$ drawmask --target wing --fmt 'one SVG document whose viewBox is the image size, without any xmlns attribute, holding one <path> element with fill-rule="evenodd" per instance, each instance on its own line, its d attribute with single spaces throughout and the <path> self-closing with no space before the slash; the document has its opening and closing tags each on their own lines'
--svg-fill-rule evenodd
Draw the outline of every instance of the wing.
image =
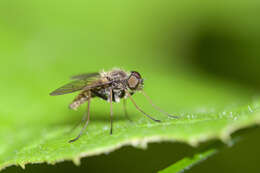
<svg viewBox="0 0 260 173">
<path fill-rule="evenodd" d="M 85 79 L 93 77 L 98 77 L 99 75 L 99 73 L 86 73 L 77 75 L 71 77 L 70 79 L 74 80 L 78 80 Z"/>
<path fill-rule="evenodd" d="M 78 80 L 73 81 L 61 87 L 50 93 L 50 95 L 54 96 L 57 95 L 61 95 L 70 93 L 78 91 L 84 89 L 89 89 L 100 86 L 108 84 L 108 82 L 104 81 L 101 80 L 99 74 L 97 73 L 89 73 L 91 74 L 86 74 L 78 75 L 71 78 L 78 79 Z"/>
</svg>

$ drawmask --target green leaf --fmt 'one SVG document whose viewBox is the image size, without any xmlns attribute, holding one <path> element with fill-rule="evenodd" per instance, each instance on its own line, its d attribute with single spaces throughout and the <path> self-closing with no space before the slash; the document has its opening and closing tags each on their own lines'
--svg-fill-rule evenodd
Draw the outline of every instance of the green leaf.
<svg viewBox="0 0 260 173">
<path fill-rule="evenodd" d="M 260 123 L 260 100 L 255 92 L 241 85 L 192 71 L 184 65 L 176 65 L 177 59 L 172 56 L 153 49 L 157 40 L 149 37 L 154 34 L 151 29 L 156 25 L 161 34 L 161 27 L 155 23 L 148 25 L 145 21 L 153 21 L 145 18 L 134 23 L 131 7 L 128 12 L 124 8 L 115 10 L 111 7 L 101 8 L 95 11 L 92 4 L 83 4 L 54 1 L 39 2 L 33 1 L 23 3 L 12 4 L 4 3 L 0 5 L 1 21 L 0 37 L 1 35 L 0 68 L 1 79 L 0 92 L 0 170 L 12 165 L 19 165 L 24 168 L 27 163 L 41 163 L 45 162 L 53 164 L 67 160 L 72 160 L 75 164 L 79 164 L 81 158 L 111 152 L 123 146 L 128 145 L 145 148 L 149 142 L 158 142 L 169 141 L 186 143 L 195 147 L 202 142 L 217 139 L 228 142 L 232 133 L 240 129 L 252 126 Z M 91 104 L 91 118 L 90 123 L 86 131 L 79 140 L 73 143 L 67 143 L 79 133 L 80 127 L 72 133 L 68 132 L 80 120 L 85 111 L 84 106 L 77 112 L 68 109 L 68 105 L 74 98 L 76 94 L 53 97 L 48 95 L 51 91 L 68 82 L 70 76 L 81 73 L 99 71 L 104 68 L 107 70 L 115 66 L 130 70 L 138 70 L 145 79 L 145 85 L 144 89 L 156 104 L 174 115 L 179 116 L 179 119 L 171 119 L 155 110 L 151 106 L 138 92 L 133 96 L 139 106 L 157 119 L 162 119 L 162 123 L 153 122 L 135 109 L 132 104 L 128 101 L 128 112 L 134 123 L 129 122 L 124 116 L 121 104 L 114 104 L 114 135 L 109 135 L 109 104 L 102 100 L 96 99 Z M 153 40 L 150 49 L 146 47 L 149 40 Z M 10 15 L 10 11 L 15 11 L 22 15 Z M 140 31 L 136 31 L 140 26 L 144 27 Z M 113 17 L 107 15 L 114 11 Z M 98 15 L 103 13 L 104 19 Z M 130 33 L 127 28 L 133 28 Z M 136 3 L 131 6 L 136 8 Z M 155 3 L 154 9 L 158 8 Z M 158 34 L 157 39 L 162 35 Z M 121 16 L 126 13 L 126 17 Z M 142 4 L 146 7 L 146 3 Z"/>
<path fill-rule="evenodd" d="M 115 104 L 114 109 L 115 111 L 114 132 L 113 136 L 109 134 L 109 104 L 101 100 L 96 100 L 92 102 L 91 108 L 91 119 L 90 124 L 86 131 L 80 139 L 72 144 L 67 142 L 77 135 L 80 129 L 70 134 L 68 132 L 80 119 L 85 110 L 83 107 L 78 113 L 68 109 L 67 104 L 73 99 L 73 95 L 68 95 L 56 97 L 52 97 L 47 94 L 53 89 L 61 84 L 60 79 L 66 79 L 61 72 L 53 69 L 52 62 L 46 63 L 46 67 L 41 74 L 35 72 L 35 66 L 25 67 L 27 66 L 16 67 L 17 72 L 10 72 L 8 78 L 3 80 L 3 85 L 0 86 L 1 91 L 10 91 L 2 93 L 0 137 L 2 139 L 0 144 L 1 148 L 0 162 L 1 168 L 12 165 L 19 165 L 23 167 L 28 163 L 38 163 L 45 162 L 53 164 L 65 160 L 71 160 L 79 165 L 80 158 L 110 152 L 123 146 L 128 145 L 145 148 L 148 142 L 160 142 L 165 141 L 184 142 L 196 147 L 199 143 L 213 139 L 218 139 L 228 142 L 231 133 L 239 129 L 247 127 L 259 123 L 259 100 L 250 101 L 252 97 L 251 93 L 239 87 L 232 86 L 231 84 L 210 80 L 201 77 L 199 81 L 188 76 L 170 76 L 165 73 L 164 75 L 154 73 L 148 69 L 143 71 L 143 76 L 147 77 L 145 87 L 146 92 L 150 95 L 155 102 L 168 111 L 180 117 L 177 119 L 171 119 L 164 115 L 153 110 L 148 102 L 137 93 L 134 98 L 141 107 L 155 117 L 162 120 L 162 123 L 157 123 L 148 119 L 129 104 L 128 113 L 135 123 L 131 123 L 125 119 L 121 105 Z M 61 65 L 60 69 L 64 74 L 68 68 L 72 72 L 77 71 L 77 67 L 72 67 L 73 60 L 71 63 Z M 84 59 L 78 59 L 79 62 Z"/>
</svg>

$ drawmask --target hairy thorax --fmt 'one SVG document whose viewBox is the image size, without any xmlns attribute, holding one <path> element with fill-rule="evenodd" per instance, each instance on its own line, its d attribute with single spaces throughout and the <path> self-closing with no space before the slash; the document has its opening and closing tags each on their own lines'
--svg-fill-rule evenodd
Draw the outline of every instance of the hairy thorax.
<svg viewBox="0 0 260 173">
<path fill-rule="evenodd" d="M 84 90 L 77 96 L 69 107 L 72 109 L 77 109 L 78 107 L 89 99 L 94 97 L 98 97 L 105 100 L 109 101 L 110 99 L 110 92 L 112 89 L 112 101 L 115 102 L 120 102 L 120 99 L 128 97 L 127 96 L 125 92 L 125 89 L 127 89 L 126 81 L 128 77 L 129 74 L 119 69 L 115 69 L 107 72 L 102 71 L 100 74 L 101 78 L 105 81 L 110 81 L 111 83 L 110 85 L 106 86 L 99 87 L 88 90 Z M 130 93 L 133 94 L 133 92 Z"/>
</svg>

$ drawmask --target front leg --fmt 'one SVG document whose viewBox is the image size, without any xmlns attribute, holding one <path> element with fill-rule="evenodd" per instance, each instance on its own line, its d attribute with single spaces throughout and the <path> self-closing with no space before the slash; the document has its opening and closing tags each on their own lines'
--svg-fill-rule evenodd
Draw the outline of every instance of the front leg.
<svg viewBox="0 0 260 173">
<path fill-rule="evenodd" d="M 112 105 L 113 99 L 113 93 L 112 88 L 110 88 L 109 95 L 110 109 L 110 126 L 111 124 L 110 131 L 111 136 L 112 135 L 113 129 L 113 109 Z"/>
</svg>

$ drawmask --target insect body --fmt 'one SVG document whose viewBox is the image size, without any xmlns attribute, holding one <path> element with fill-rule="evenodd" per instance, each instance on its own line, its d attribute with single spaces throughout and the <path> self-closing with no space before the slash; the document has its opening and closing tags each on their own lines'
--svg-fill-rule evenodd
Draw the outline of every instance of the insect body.
<svg viewBox="0 0 260 173">
<path fill-rule="evenodd" d="M 110 101 L 110 90 L 112 90 L 112 101 L 117 102 L 119 102 L 121 98 L 126 98 L 127 96 L 125 90 L 129 90 L 128 81 L 129 75 L 125 72 L 121 70 L 111 70 L 113 71 L 106 72 L 102 72 L 96 76 L 96 80 L 92 81 L 76 98 L 70 106 L 70 108 L 75 109 L 90 98 L 98 97 L 108 101 Z M 135 78 L 136 82 L 136 85 L 142 85 L 142 80 L 141 78 L 139 82 L 139 79 Z M 132 74 L 138 73 L 136 72 L 132 72 Z M 134 78 L 132 75 L 131 79 Z M 89 87 L 92 89 L 87 89 Z M 92 87 L 90 86 L 94 86 L 96 87 Z M 131 93 L 133 93 L 132 90 Z"/>
<path fill-rule="evenodd" d="M 130 99 L 138 110 L 151 119 L 157 122 L 161 121 L 153 118 L 142 110 L 137 105 L 131 96 L 137 91 L 141 91 L 144 95 L 155 108 L 171 117 L 176 118 L 176 117 L 170 115 L 155 105 L 153 103 L 149 97 L 143 92 L 143 80 L 140 74 L 135 71 L 127 72 L 120 69 L 114 69 L 107 72 L 103 71 L 99 73 L 91 73 L 78 75 L 72 77 L 73 81 L 65 85 L 49 94 L 53 96 L 66 94 L 78 91 L 82 91 L 78 95 L 69 106 L 72 109 L 76 110 L 82 103 L 88 102 L 87 110 L 87 114 L 83 117 L 82 122 L 87 118 L 86 122 L 80 133 L 76 138 L 69 141 L 70 142 L 74 142 L 80 137 L 87 126 L 89 122 L 89 114 L 90 102 L 92 98 L 98 97 L 107 101 L 110 102 L 110 111 L 111 123 L 110 134 L 112 134 L 112 118 L 113 114 L 112 107 L 112 102 L 119 102 L 122 98 L 124 101 L 124 109 L 126 114 L 125 101 L 126 98 L 130 98 Z"/>
</svg>

